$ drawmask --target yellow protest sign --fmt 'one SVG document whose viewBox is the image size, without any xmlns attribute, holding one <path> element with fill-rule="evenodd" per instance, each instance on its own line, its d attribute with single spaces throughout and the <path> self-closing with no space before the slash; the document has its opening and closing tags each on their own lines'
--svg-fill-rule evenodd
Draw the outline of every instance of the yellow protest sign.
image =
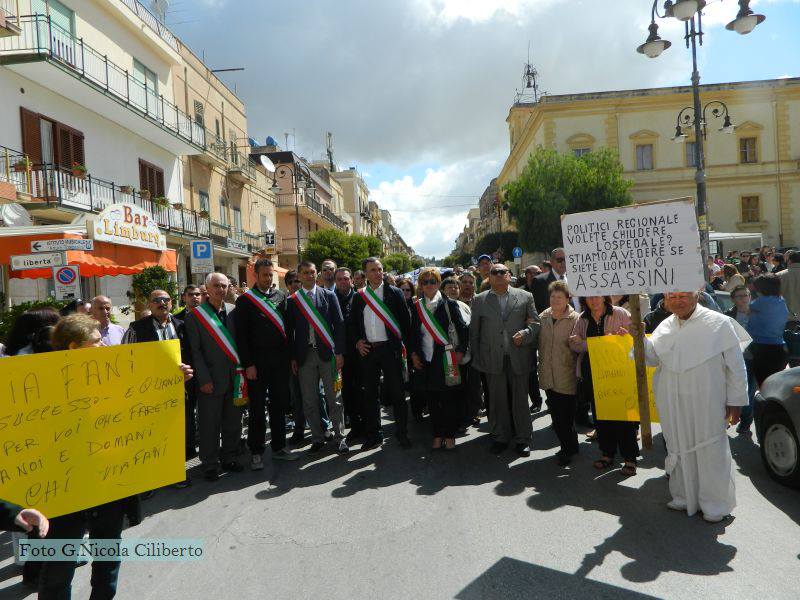
<svg viewBox="0 0 800 600">
<path fill-rule="evenodd" d="M 627 421 L 639 421 L 635 364 L 630 355 L 634 339 L 630 336 L 607 335 L 600 337 L 591 337 L 587 339 L 597 415 L 598 420 Z M 647 368 L 647 375 L 650 406 L 650 417 L 652 422 L 658 422 L 659 418 L 654 402 L 652 382 L 654 368 Z"/>
<path fill-rule="evenodd" d="M 185 474 L 184 383 L 180 365 L 180 346 L 177 340 L 64 351 L 0 359 L 0 389 L 3 399 L 0 411 L 0 486 L 2 498 L 26 507 L 35 507 L 50 517 L 66 514 L 184 480 Z"/>
</svg>

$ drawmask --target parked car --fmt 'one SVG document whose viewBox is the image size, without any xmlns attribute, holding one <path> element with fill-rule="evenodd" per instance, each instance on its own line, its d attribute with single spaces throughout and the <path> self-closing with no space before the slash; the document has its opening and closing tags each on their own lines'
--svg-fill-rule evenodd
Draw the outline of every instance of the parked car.
<svg viewBox="0 0 800 600">
<path fill-rule="evenodd" d="M 766 379 L 755 397 L 754 413 L 757 437 L 761 448 L 762 460 L 770 476 L 781 484 L 800 489 L 800 444 L 797 433 L 800 429 L 800 367 L 794 367 L 775 374 Z"/>
</svg>

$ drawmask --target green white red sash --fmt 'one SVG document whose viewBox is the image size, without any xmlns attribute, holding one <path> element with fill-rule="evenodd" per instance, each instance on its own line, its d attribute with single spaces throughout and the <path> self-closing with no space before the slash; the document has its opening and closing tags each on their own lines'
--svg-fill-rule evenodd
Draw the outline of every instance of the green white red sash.
<svg viewBox="0 0 800 600">
<path fill-rule="evenodd" d="M 300 288 L 296 293 L 291 296 L 298 308 L 315 332 L 318 340 L 324 342 L 331 351 L 335 351 L 335 344 L 330 326 L 324 317 L 318 311 L 304 289 Z"/>
<path fill-rule="evenodd" d="M 241 406 L 247 402 L 247 386 L 243 368 L 242 368 L 235 343 L 227 327 L 222 324 L 212 307 L 207 303 L 202 303 L 195 312 L 199 321 L 229 359 L 236 367 L 234 378 L 234 405 Z"/>
<path fill-rule="evenodd" d="M 275 304 L 259 291 L 253 288 L 249 288 L 243 295 L 260 310 L 275 326 L 280 332 L 285 340 L 287 337 L 283 319 Z"/>
<path fill-rule="evenodd" d="M 459 377 L 459 367 L 456 358 L 454 348 L 447 334 L 439 323 L 430 311 L 427 305 L 427 301 L 424 297 L 416 300 L 415 304 L 418 315 L 422 324 L 431 336 L 434 342 L 443 347 L 444 351 L 443 365 L 445 377 L 451 377 L 455 378 Z M 440 302 L 447 302 L 446 298 L 442 297 Z"/>
<path fill-rule="evenodd" d="M 398 323 L 394 316 L 384 302 L 376 294 L 368 284 L 366 287 L 359 290 L 358 291 L 365 303 L 381 320 L 385 325 L 398 339 L 402 341 L 402 333 Z"/>
</svg>

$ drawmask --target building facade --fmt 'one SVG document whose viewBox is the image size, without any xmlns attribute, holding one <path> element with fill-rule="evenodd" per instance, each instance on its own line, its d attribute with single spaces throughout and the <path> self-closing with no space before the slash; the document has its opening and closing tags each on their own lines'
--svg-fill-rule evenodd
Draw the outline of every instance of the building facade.
<svg viewBox="0 0 800 600">
<path fill-rule="evenodd" d="M 719 232 L 761 233 L 765 245 L 792 246 L 800 241 L 800 221 L 794 217 L 800 202 L 800 77 L 760 81 L 703 85 L 700 92 L 703 105 L 713 101 L 725 103 L 735 128 L 730 134 L 720 131 L 725 121 L 712 117 L 713 104 L 706 110 L 707 130 L 705 145 L 709 229 Z M 508 116 L 510 154 L 497 180 L 499 188 L 518 177 L 527 164 L 528 157 L 538 146 L 579 154 L 601 147 L 614 148 L 619 154 L 625 177 L 633 180 L 632 194 L 635 202 L 645 202 L 681 197 L 695 197 L 694 132 L 686 130 L 687 137 L 674 140 L 678 115 L 684 107 L 692 105 L 691 87 L 671 87 L 651 89 L 545 96 L 538 103 L 513 105 Z"/>
<path fill-rule="evenodd" d="M 342 188 L 344 205 L 344 211 L 350 216 L 352 223 L 352 232 L 361 235 L 369 235 L 371 214 L 369 210 L 369 189 L 362 177 L 355 167 L 350 167 L 349 169 L 332 173 L 332 177 L 338 181 Z"/>
</svg>

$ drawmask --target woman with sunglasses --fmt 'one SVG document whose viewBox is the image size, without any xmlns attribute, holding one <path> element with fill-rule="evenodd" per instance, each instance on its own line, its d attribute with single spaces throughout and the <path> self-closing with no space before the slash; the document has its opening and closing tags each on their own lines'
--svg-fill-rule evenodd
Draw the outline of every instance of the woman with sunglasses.
<svg viewBox="0 0 800 600">
<path fill-rule="evenodd" d="M 443 446 L 449 450 L 455 449 L 455 437 L 463 411 L 462 404 L 461 386 L 453 382 L 468 344 L 468 328 L 462 317 L 457 302 L 442 295 L 440 291 L 441 277 L 437 269 L 427 268 L 420 273 L 418 280 L 418 291 L 412 314 L 412 323 L 410 345 L 411 357 L 414 370 L 412 377 L 412 388 L 425 396 L 430 413 L 433 432 L 432 449 L 437 450 Z M 457 346 L 452 345 L 453 333 L 458 337 Z"/>
</svg>

